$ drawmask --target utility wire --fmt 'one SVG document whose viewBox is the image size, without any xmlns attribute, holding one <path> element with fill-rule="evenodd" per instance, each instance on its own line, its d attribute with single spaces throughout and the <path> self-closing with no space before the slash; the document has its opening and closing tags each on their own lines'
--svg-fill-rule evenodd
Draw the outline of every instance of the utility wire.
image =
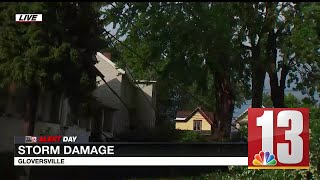
<svg viewBox="0 0 320 180">
<path fill-rule="evenodd" d="M 115 91 L 107 82 L 104 78 L 105 76 L 92 64 L 91 64 L 93 69 L 96 75 L 97 74 L 107 86 L 112 92 L 114 95 L 115 93 L 115 95 L 126 108 L 129 112 L 129 108 L 127 104 L 122 99 Z"/>
<path fill-rule="evenodd" d="M 154 107 L 152 103 L 145 94 L 145 93 L 141 88 L 139 85 L 139 84 L 135 79 L 129 68 L 126 63 L 121 57 L 120 59 L 121 61 L 124 65 L 129 74 L 132 78 L 134 82 L 133 82 L 135 87 L 137 87 L 143 95 L 148 102 L 155 112 L 156 112 L 156 108 Z M 112 45 L 115 47 L 115 45 L 111 40 Z M 110 35 L 110 34 L 108 31 L 109 35 Z"/>
<path fill-rule="evenodd" d="M 161 71 L 153 65 L 147 61 L 139 54 L 132 49 L 132 48 L 125 44 L 116 37 L 109 32 L 107 30 L 107 33 L 119 43 L 139 58 L 158 73 L 162 72 Z M 214 107 L 210 105 L 211 104 L 204 101 L 203 101 L 196 97 L 191 93 L 184 88 L 182 88 L 179 84 L 179 81 L 176 79 L 172 78 L 170 78 L 176 82 L 178 82 L 176 85 L 179 89 L 185 92 L 186 94 L 191 96 L 192 98 L 202 104 L 200 105 L 202 106 L 214 109 Z M 231 124 L 231 126 L 238 130 L 240 133 L 244 133 L 234 125 Z M 137 29 L 139 29 L 130 21 L 128 21 L 131 25 Z M 115 7 L 112 3 L 111 6 Z M 121 16 L 125 18 L 123 15 Z M 145 34 L 144 32 L 141 33 Z"/>
<path fill-rule="evenodd" d="M 161 71 L 156 68 L 156 67 L 149 63 L 142 57 L 132 49 L 128 46 L 118 39 L 113 35 L 109 32 L 107 31 L 108 34 L 127 49 L 138 57 L 145 62 L 147 62 L 147 66 L 148 65 L 153 68 L 153 69 L 159 73 Z M 176 86 L 181 90 L 185 92 L 185 94 L 190 95 L 194 100 L 198 101 L 201 105 L 205 107 L 214 109 L 215 108 L 208 103 L 199 99 L 196 97 L 191 93 L 183 88 L 177 83 Z M 246 135 L 246 133 L 236 127 L 235 125 L 231 124 L 231 127 L 233 127 L 241 133 Z M 178 82 L 178 80 L 171 78 L 173 80 Z"/>
<path fill-rule="evenodd" d="M 125 44 L 116 37 L 109 32 L 107 32 L 109 35 L 125 47 L 131 52 L 142 60 L 159 74 L 161 71 L 153 65 L 150 63 L 140 55 L 137 53 L 131 48 Z M 185 94 L 189 95 L 190 96 L 198 102 L 202 104 L 202 105 L 205 104 L 205 107 L 214 109 L 214 107 L 210 105 L 211 104 L 201 100 L 194 95 L 188 91 L 187 91 L 178 84 L 181 83 L 177 80 L 172 78 L 171 79 L 175 81 L 177 87 L 181 90 L 185 92 Z M 138 30 L 140 29 L 131 22 L 133 21 L 128 21 L 132 26 Z M 127 19 L 128 20 L 123 14 L 121 14 L 118 16 L 120 16 Z M 145 37 L 146 35 L 146 33 L 141 31 L 138 32 L 141 32 Z M 116 8 L 116 7 L 112 2 L 111 6 L 114 8 Z M 175 5 L 183 5 L 183 3 L 179 3 Z M 118 14 L 115 13 L 115 15 L 118 15 Z"/>
<path fill-rule="evenodd" d="M 159 75 L 161 71 L 156 67 L 150 63 L 140 55 L 132 49 L 132 48 L 125 44 L 116 37 L 109 32 L 107 31 L 108 34 L 119 43 L 126 48 L 132 53 L 142 60 L 149 66 L 153 69 L 154 69 Z M 212 106 L 208 103 L 199 99 L 196 97 L 191 93 L 186 90 L 179 85 L 180 82 L 176 79 L 172 78 L 169 78 L 174 81 L 175 81 L 176 85 L 179 89 L 183 91 L 188 95 L 189 95 L 197 101 L 202 104 L 206 104 L 205 107 L 209 108 L 213 108 L 213 106 Z"/>
</svg>

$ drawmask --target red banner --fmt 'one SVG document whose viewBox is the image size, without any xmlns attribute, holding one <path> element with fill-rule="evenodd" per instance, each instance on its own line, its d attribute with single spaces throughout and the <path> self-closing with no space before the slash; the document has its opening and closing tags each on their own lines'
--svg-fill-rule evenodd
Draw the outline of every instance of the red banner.
<svg viewBox="0 0 320 180">
<path fill-rule="evenodd" d="M 309 109 L 305 108 L 249 108 L 248 113 L 248 169 L 309 169 Z"/>
</svg>

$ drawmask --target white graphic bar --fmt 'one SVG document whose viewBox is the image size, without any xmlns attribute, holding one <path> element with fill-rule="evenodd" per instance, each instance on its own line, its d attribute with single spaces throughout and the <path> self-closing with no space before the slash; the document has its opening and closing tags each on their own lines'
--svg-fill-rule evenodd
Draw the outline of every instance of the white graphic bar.
<svg viewBox="0 0 320 180">
<path fill-rule="evenodd" d="M 233 165 L 238 166 L 248 166 L 248 157 L 14 157 L 14 165 L 17 166 L 229 166 Z"/>
<path fill-rule="evenodd" d="M 42 20 L 42 14 L 16 14 L 15 17 L 16 22 L 41 22 Z"/>
</svg>

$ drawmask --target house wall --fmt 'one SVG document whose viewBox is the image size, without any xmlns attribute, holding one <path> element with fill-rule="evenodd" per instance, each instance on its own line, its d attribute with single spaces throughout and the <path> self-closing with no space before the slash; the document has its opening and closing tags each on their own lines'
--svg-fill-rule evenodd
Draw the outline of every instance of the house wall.
<svg viewBox="0 0 320 180">
<path fill-rule="evenodd" d="M 39 135 L 43 134 L 50 135 L 90 135 L 92 123 L 82 118 L 78 118 L 78 124 L 75 125 L 70 122 L 70 107 L 67 98 L 59 96 L 59 99 L 52 97 L 53 93 L 49 92 L 42 92 L 39 97 L 38 101 L 37 118 L 35 126 L 35 135 Z M 118 70 L 113 63 L 98 53 L 97 60 L 100 62 L 95 65 L 101 73 L 105 74 L 105 79 L 114 91 L 128 104 L 130 108 L 136 109 L 136 116 L 139 124 L 143 127 L 154 127 L 155 123 L 155 112 L 143 95 L 141 91 L 136 88 L 131 82 L 122 69 Z M 98 76 L 97 80 L 98 86 L 92 94 L 101 102 L 106 106 L 114 108 L 114 114 L 112 118 L 105 118 L 108 119 L 114 123 L 106 122 L 102 122 L 102 124 L 108 124 L 112 125 L 113 134 L 117 135 L 128 130 L 129 128 L 129 113 L 127 109 L 102 80 Z M 4 122 L 5 129 L 0 130 L 5 134 L 7 127 L 13 127 L 9 129 L 12 135 L 2 136 L 8 139 L 7 144 L 12 142 L 12 137 L 15 135 L 23 135 L 23 122 L 21 116 L 15 116 L 16 120 L 8 120 Z M 154 88 L 152 84 L 147 85 L 142 83 L 140 86 L 141 88 L 148 98 L 151 101 L 155 104 Z M 6 107 L 3 108 L 11 112 L 16 112 L 16 108 L 14 104 L 5 103 Z M 55 114 L 56 116 L 54 123 L 51 118 Z M 5 146 L 6 142 L 0 143 L 0 147 Z M 19 97 L 17 100 L 23 102 L 23 98 Z M 51 109 L 55 106 L 59 107 L 54 111 Z"/>
<path fill-rule="evenodd" d="M 121 92 L 121 88 L 122 76 L 120 72 L 113 66 L 109 63 L 108 64 L 107 60 L 102 58 L 102 57 L 98 55 L 96 56 L 98 61 L 98 63 L 94 66 L 105 76 L 104 78 L 110 87 L 120 96 Z M 97 77 L 97 88 L 93 91 L 93 95 L 101 102 L 109 107 L 120 108 L 120 101 L 102 80 L 100 77 Z"/>
<path fill-rule="evenodd" d="M 138 87 L 140 87 L 142 91 L 138 90 L 136 91 L 137 93 L 137 105 L 136 103 L 137 109 L 137 116 L 139 120 L 139 124 L 140 124 L 142 128 L 154 128 L 155 126 L 156 116 L 154 108 L 155 108 L 155 104 L 153 100 L 154 96 L 154 92 L 153 83 L 152 84 L 148 84 L 142 83 L 144 84 L 138 84 Z M 151 105 L 150 103 L 151 101 Z"/>
<path fill-rule="evenodd" d="M 50 92 L 41 92 L 38 99 L 37 114 L 37 120 L 45 122 L 50 122 L 50 116 L 52 101 L 52 93 Z"/>
<path fill-rule="evenodd" d="M 111 109 L 104 108 L 103 111 L 103 115 L 102 130 L 105 132 L 109 132 L 107 133 L 113 134 L 113 124 L 115 119 L 114 118 L 115 111 Z"/>
<path fill-rule="evenodd" d="M 71 110 L 69 104 L 69 100 L 62 95 L 58 95 L 58 100 L 56 100 L 55 104 L 52 104 L 53 94 L 52 92 L 42 92 L 39 97 L 37 112 L 37 120 L 35 124 L 35 135 L 86 135 L 90 134 L 90 130 L 91 126 L 90 119 L 83 118 L 79 117 L 78 121 L 73 124 L 70 118 Z M 52 113 L 58 113 L 54 115 L 56 119 L 52 119 Z M 53 107 L 57 110 L 53 112 Z"/>
<path fill-rule="evenodd" d="M 22 117 L 24 113 L 25 107 L 25 101 L 27 94 L 26 95 L 26 90 L 23 88 L 21 88 L 17 87 L 13 93 L 8 93 L 6 89 L 1 89 L 2 93 L 2 97 L 4 101 L 3 103 L 6 103 L 2 107 L 5 113 L 5 114 L 10 115 L 16 117 Z"/>
<path fill-rule="evenodd" d="M 14 148 L 14 136 L 24 136 L 24 130 L 23 126 L 24 126 L 23 120 L 22 118 L 8 117 L 0 117 L 1 126 L 0 127 L 0 138 L 1 136 L 0 145 L 0 152 L 3 151 L 9 151 L 13 152 Z"/>
<path fill-rule="evenodd" d="M 199 112 L 198 111 L 195 115 L 186 122 L 176 121 L 176 129 L 185 130 L 193 130 L 193 121 L 196 120 L 202 120 L 202 130 L 208 131 L 211 130 L 211 126 Z"/>
<path fill-rule="evenodd" d="M 121 102 L 121 106 L 119 111 L 115 112 L 115 117 L 116 119 L 113 128 L 114 128 L 113 132 L 117 135 L 122 133 L 126 131 L 130 128 L 130 120 L 131 122 L 136 120 L 136 118 L 132 117 L 129 116 L 129 112 L 127 108 Z M 136 99 L 136 89 L 130 81 L 127 75 L 125 74 L 123 75 L 122 76 L 121 89 L 121 93 L 120 97 L 126 104 L 130 109 L 135 109 Z"/>
<path fill-rule="evenodd" d="M 114 113 L 114 122 L 109 124 L 112 124 L 112 130 L 114 134 L 119 134 L 123 132 L 128 128 L 129 124 L 129 120 L 128 111 L 119 99 L 101 79 L 100 77 L 97 77 L 98 87 L 93 91 L 93 95 L 102 103 L 107 106 L 117 109 Z M 117 69 L 115 65 L 110 60 L 105 58 L 104 56 L 98 53 L 96 57 L 97 57 L 98 63 L 94 66 L 105 76 L 104 78 L 108 84 L 117 94 L 122 99 L 127 102 L 134 102 L 128 97 L 131 97 L 128 88 L 129 86 L 124 82 L 123 84 L 124 78 L 124 71 L 120 69 Z"/>
<path fill-rule="evenodd" d="M 127 74 L 123 74 L 125 75 L 122 75 L 121 93 L 121 97 L 126 103 L 130 108 L 135 108 L 136 106 L 137 101 L 136 100 L 138 99 L 137 94 L 138 90 L 133 83 L 132 83 Z"/>
</svg>

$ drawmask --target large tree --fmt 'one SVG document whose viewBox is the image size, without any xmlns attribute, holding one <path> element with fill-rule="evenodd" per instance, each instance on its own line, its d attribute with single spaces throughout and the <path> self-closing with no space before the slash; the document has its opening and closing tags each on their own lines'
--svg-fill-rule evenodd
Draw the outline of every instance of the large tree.
<svg viewBox="0 0 320 180">
<path fill-rule="evenodd" d="M 28 92 L 26 103 L 26 110 L 24 119 L 26 127 L 26 134 L 33 135 L 37 100 L 40 90 L 53 90 L 65 94 L 66 97 L 70 97 L 72 104 L 77 104 L 76 100 L 81 96 L 89 92 L 95 85 L 95 75 L 91 69 L 91 65 L 95 63 L 93 57 L 97 51 L 102 46 L 103 32 L 103 27 L 99 19 L 98 9 L 96 3 L 79 3 L 71 2 L 67 3 L 0 3 L 1 18 L 0 26 L 1 30 L 0 39 L 0 71 L 1 85 L 5 86 L 12 82 L 26 88 Z M 13 18 L 15 14 L 20 12 L 37 13 L 43 13 L 43 21 L 39 23 L 16 23 Z"/>
<path fill-rule="evenodd" d="M 172 82 L 170 86 L 173 90 L 175 86 L 183 87 L 179 89 L 189 89 L 196 84 L 201 90 L 207 94 L 206 96 L 211 98 L 205 106 L 209 106 L 215 103 L 215 107 L 208 107 L 216 112 L 216 118 L 220 125 L 220 129 L 223 137 L 229 137 L 230 125 L 237 93 L 248 87 L 247 81 L 243 81 L 244 77 L 242 72 L 245 67 L 240 62 L 241 57 L 238 48 L 238 44 L 234 43 L 235 25 L 235 12 L 232 4 L 228 3 L 115 3 L 106 12 L 106 18 L 112 20 L 115 26 L 119 22 L 120 28 L 116 37 L 127 36 L 124 44 L 130 44 L 130 47 L 144 58 L 139 57 L 131 51 L 126 50 L 122 51 L 122 56 L 133 70 L 134 73 L 138 74 L 137 78 L 156 77 L 161 77 L 166 81 Z"/>
<path fill-rule="evenodd" d="M 261 107 L 263 86 L 266 72 L 268 73 L 270 79 L 271 97 L 273 103 L 273 107 L 285 107 L 284 100 L 284 90 L 288 87 L 295 81 L 298 90 L 304 90 L 309 89 L 308 93 L 312 96 L 316 89 L 316 81 L 319 68 L 317 67 L 319 55 L 317 51 L 319 47 L 319 39 L 316 30 L 316 23 L 319 18 L 317 12 L 319 4 L 296 4 L 289 2 L 265 2 L 267 3 L 260 2 L 258 3 L 247 3 L 239 4 L 239 19 L 240 29 L 239 31 L 242 35 L 239 43 L 246 44 L 244 46 L 247 53 L 246 57 L 249 57 L 252 77 L 252 107 Z M 309 78 L 315 79 L 313 81 L 306 80 Z"/>
<path fill-rule="evenodd" d="M 238 14 L 237 18 L 239 23 L 239 43 L 243 45 L 244 49 L 243 53 L 247 60 L 243 62 L 250 65 L 250 72 L 252 83 L 252 107 L 261 107 L 263 87 L 265 80 L 266 71 L 270 79 L 271 97 L 273 103 L 273 107 L 284 107 L 284 92 L 285 88 L 290 87 L 295 80 L 298 90 L 307 90 L 311 96 L 316 90 L 316 85 L 318 70 L 317 64 L 319 56 L 317 49 L 319 45 L 319 41 L 316 28 L 319 16 L 317 12 L 319 4 L 299 3 L 295 4 L 291 2 L 259 2 L 255 3 L 238 3 Z M 308 77 L 314 79 L 314 81 L 307 81 Z"/>
<path fill-rule="evenodd" d="M 268 22 L 266 20 L 270 16 L 268 12 L 269 8 L 265 3 L 257 2 L 251 3 L 238 3 L 237 8 L 238 32 L 238 43 L 241 45 L 244 59 L 242 63 L 248 64 L 250 68 L 249 72 L 245 71 L 247 76 L 251 78 L 252 107 L 257 108 L 262 107 L 262 95 L 264 87 L 264 83 L 266 75 L 266 67 L 264 61 L 263 51 L 264 45 L 264 38 L 267 32 L 267 26 Z M 266 12 L 263 11 L 266 10 Z"/>
</svg>

